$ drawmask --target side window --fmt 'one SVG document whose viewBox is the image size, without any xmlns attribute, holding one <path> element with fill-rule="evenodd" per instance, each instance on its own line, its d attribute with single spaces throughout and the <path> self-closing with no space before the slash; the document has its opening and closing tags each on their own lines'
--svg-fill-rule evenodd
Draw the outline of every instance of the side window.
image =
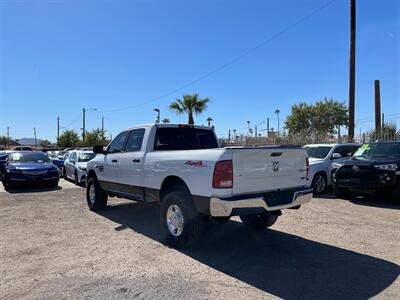
<svg viewBox="0 0 400 300">
<path fill-rule="evenodd" d="M 136 129 L 131 131 L 129 138 L 126 145 L 125 151 L 128 152 L 135 152 L 140 151 L 142 146 L 145 129 Z"/>
<path fill-rule="evenodd" d="M 341 154 L 342 157 L 346 157 L 350 156 L 356 151 L 358 147 L 356 146 L 343 146 L 335 149 L 334 153 L 338 153 Z"/>
<path fill-rule="evenodd" d="M 69 158 L 70 161 L 75 161 L 74 155 L 75 157 L 75 152 L 71 152 L 73 153 L 70 153 Z"/>
<path fill-rule="evenodd" d="M 117 135 L 109 146 L 108 151 L 110 153 L 115 153 L 122 152 L 127 139 L 129 134 L 129 131 L 125 131 Z"/>
</svg>

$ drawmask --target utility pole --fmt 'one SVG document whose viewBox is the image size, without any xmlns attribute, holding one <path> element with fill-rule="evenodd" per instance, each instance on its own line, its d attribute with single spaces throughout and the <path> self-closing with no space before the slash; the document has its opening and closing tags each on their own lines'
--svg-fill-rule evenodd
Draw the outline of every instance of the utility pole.
<svg viewBox="0 0 400 300">
<path fill-rule="evenodd" d="M 102 129 L 101 130 L 102 138 L 104 141 L 104 117 L 102 117 Z"/>
<path fill-rule="evenodd" d="M 267 139 L 269 136 L 270 129 L 269 124 L 270 126 L 269 121 L 269 117 L 267 117 Z"/>
<path fill-rule="evenodd" d="M 83 118 L 82 122 L 83 120 L 82 131 L 82 140 L 85 141 L 85 115 L 86 111 L 84 107 L 83 109 Z"/>
<path fill-rule="evenodd" d="M 60 123 L 60 119 L 61 118 L 57 117 L 57 146 L 58 148 L 59 140 L 59 135 Z"/>
<path fill-rule="evenodd" d="M 36 130 L 34 126 L 33 130 L 34 128 L 34 135 L 35 145 L 36 151 L 38 147 L 37 144 Z"/>
<path fill-rule="evenodd" d="M 231 138 L 231 131 L 229 128 L 228 135 L 228 139 L 230 142 Z"/>
<path fill-rule="evenodd" d="M 258 137 L 257 130 L 257 126 L 255 126 L 255 137 L 257 138 Z"/>
<path fill-rule="evenodd" d="M 9 126 L 7 126 L 7 136 L 6 145 L 6 149 L 8 149 L 10 137 L 9 136 Z"/>
<path fill-rule="evenodd" d="M 356 0 L 350 0 L 350 57 L 349 92 L 349 116 L 348 137 L 349 141 L 353 141 L 354 137 L 354 133 L 355 105 L 355 64 L 356 52 L 355 54 L 356 46 Z"/>
<path fill-rule="evenodd" d="M 381 128 L 384 128 L 385 127 L 384 114 L 383 112 L 382 115 L 382 123 Z"/>
<path fill-rule="evenodd" d="M 381 126 L 381 108 L 380 89 L 380 82 L 379 80 L 375 80 L 374 82 L 375 94 L 375 132 L 380 132 Z"/>
</svg>

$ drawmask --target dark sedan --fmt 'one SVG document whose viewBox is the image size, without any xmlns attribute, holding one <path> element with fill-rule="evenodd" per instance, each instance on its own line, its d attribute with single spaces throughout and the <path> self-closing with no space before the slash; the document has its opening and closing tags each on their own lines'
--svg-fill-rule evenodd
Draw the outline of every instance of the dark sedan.
<svg viewBox="0 0 400 300">
<path fill-rule="evenodd" d="M 2 179 L 3 186 L 7 189 L 12 187 L 24 185 L 48 185 L 52 187 L 57 187 L 59 180 L 59 173 L 58 169 L 43 152 L 29 151 L 18 151 L 10 154 L 6 162 L 4 175 Z"/>
</svg>

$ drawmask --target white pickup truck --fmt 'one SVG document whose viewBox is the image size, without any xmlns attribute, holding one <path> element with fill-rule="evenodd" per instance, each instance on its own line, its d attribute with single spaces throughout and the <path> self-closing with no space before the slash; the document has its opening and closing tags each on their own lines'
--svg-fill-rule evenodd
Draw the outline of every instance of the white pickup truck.
<svg viewBox="0 0 400 300">
<path fill-rule="evenodd" d="M 153 124 L 133 127 L 118 134 L 106 149 L 96 145 L 93 150 L 98 155 L 87 164 L 87 189 L 86 193 L 88 206 L 93 212 L 106 208 L 108 196 L 116 196 L 144 202 L 161 202 L 160 220 L 163 235 L 167 243 L 176 247 L 187 247 L 200 239 L 203 221 L 213 218 L 223 222 L 238 214 L 244 224 L 256 229 L 266 228 L 274 224 L 284 208 L 296 208 L 312 199 L 312 190 L 309 186 L 309 167 L 306 150 L 299 148 L 280 146 L 246 148 L 242 147 L 221 148 L 213 130 L 209 127 L 186 125 Z"/>
</svg>

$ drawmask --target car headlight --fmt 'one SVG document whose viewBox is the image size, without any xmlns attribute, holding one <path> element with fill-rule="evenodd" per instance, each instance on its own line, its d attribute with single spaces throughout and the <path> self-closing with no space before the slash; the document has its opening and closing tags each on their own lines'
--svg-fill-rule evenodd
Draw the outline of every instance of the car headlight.
<svg viewBox="0 0 400 300">
<path fill-rule="evenodd" d="M 9 173 L 19 173 L 19 169 L 6 169 L 6 172 Z"/>
<path fill-rule="evenodd" d="M 335 162 L 334 161 L 331 165 L 332 168 L 334 169 L 338 169 L 343 166 L 342 164 Z"/>
<path fill-rule="evenodd" d="M 397 171 L 398 167 L 397 164 L 382 164 L 378 165 L 374 165 L 375 168 L 379 170 L 388 171 Z"/>
</svg>

